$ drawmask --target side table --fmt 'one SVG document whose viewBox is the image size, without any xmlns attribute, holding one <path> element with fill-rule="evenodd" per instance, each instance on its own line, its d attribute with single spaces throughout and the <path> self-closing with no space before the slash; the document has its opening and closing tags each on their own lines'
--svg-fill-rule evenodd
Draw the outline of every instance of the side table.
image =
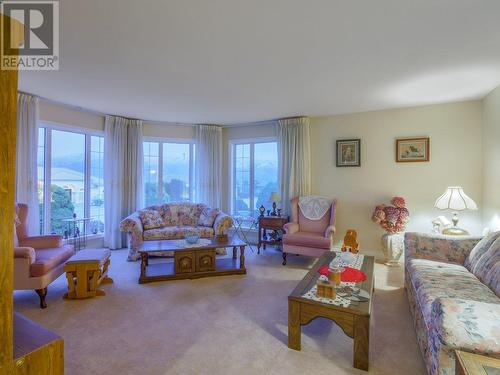
<svg viewBox="0 0 500 375">
<path fill-rule="evenodd" d="M 289 221 L 289 217 L 273 216 L 260 216 L 258 219 L 258 234 L 259 238 L 258 243 L 258 254 L 260 254 L 260 249 L 262 245 L 265 251 L 267 244 L 271 244 L 281 246 L 282 240 L 283 230 L 283 226 Z M 272 232 L 268 234 L 268 230 Z"/>
<path fill-rule="evenodd" d="M 496 374 L 500 373 L 500 359 L 493 358 L 478 354 L 475 354 L 458 350 L 455 350 L 456 363 L 455 364 L 455 375 L 485 375 Z"/>
</svg>

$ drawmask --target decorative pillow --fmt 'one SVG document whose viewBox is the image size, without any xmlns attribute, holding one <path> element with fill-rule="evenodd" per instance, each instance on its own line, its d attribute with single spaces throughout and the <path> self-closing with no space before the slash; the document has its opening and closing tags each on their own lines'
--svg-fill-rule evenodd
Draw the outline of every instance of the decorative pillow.
<svg viewBox="0 0 500 375">
<path fill-rule="evenodd" d="M 488 281 L 492 280 L 487 280 L 487 276 L 490 275 L 490 272 L 494 267 L 497 262 L 500 262 L 500 237 L 495 240 L 495 241 L 483 255 L 472 269 L 472 273 L 480 280 L 484 283 L 488 285 Z"/>
<path fill-rule="evenodd" d="M 474 269 L 480 259 L 496 240 L 496 239 L 500 237 L 500 231 L 496 231 L 498 232 L 491 233 L 487 236 L 482 239 L 471 251 L 465 260 L 464 265 L 469 271 L 474 272 Z"/>
<path fill-rule="evenodd" d="M 18 247 L 19 246 L 19 242 L 17 233 L 17 229 L 16 227 L 21 224 L 17 213 L 15 213 L 14 220 L 14 240 L 13 238 L 14 247 Z"/>
<path fill-rule="evenodd" d="M 212 209 L 207 207 L 202 212 L 198 221 L 198 225 L 200 226 L 209 227 L 213 227 L 216 218 L 219 214 L 219 209 Z"/>
<path fill-rule="evenodd" d="M 139 216 L 145 230 L 154 229 L 159 228 L 164 226 L 164 223 L 163 218 L 159 211 L 157 210 L 149 209 L 145 209 L 147 210 L 143 210 L 139 211 Z"/>
</svg>

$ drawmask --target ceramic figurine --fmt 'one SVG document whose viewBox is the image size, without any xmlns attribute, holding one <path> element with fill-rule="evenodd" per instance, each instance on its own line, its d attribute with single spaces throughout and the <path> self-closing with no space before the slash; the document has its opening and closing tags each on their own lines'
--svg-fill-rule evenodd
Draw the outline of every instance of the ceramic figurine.
<svg viewBox="0 0 500 375">
<path fill-rule="evenodd" d="M 346 250 L 355 254 L 359 252 L 359 245 L 357 242 L 357 231 L 353 229 L 348 229 L 350 230 L 347 230 L 341 250 L 345 252 Z"/>
</svg>

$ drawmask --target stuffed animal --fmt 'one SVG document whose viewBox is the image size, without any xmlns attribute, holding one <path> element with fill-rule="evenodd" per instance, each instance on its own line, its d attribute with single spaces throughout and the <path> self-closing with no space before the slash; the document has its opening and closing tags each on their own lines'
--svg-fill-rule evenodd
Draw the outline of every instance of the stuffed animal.
<svg viewBox="0 0 500 375">
<path fill-rule="evenodd" d="M 357 242 L 357 231 L 353 229 L 348 229 L 350 230 L 347 230 L 341 250 L 344 252 L 348 251 L 353 253 L 355 254 L 359 252 L 359 245 Z"/>
</svg>

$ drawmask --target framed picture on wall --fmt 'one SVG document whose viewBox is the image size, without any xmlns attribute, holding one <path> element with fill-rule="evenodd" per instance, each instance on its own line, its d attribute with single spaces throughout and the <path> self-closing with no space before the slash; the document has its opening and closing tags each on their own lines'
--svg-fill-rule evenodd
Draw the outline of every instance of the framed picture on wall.
<svg viewBox="0 0 500 375">
<path fill-rule="evenodd" d="M 426 137 L 419 138 L 406 138 L 396 139 L 396 162 L 426 162 L 430 160 L 430 138 Z"/>
<path fill-rule="evenodd" d="M 357 167 L 361 166 L 360 149 L 360 139 L 347 139 L 343 140 L 336 140 L 336 167 Z"/>
</svg>

